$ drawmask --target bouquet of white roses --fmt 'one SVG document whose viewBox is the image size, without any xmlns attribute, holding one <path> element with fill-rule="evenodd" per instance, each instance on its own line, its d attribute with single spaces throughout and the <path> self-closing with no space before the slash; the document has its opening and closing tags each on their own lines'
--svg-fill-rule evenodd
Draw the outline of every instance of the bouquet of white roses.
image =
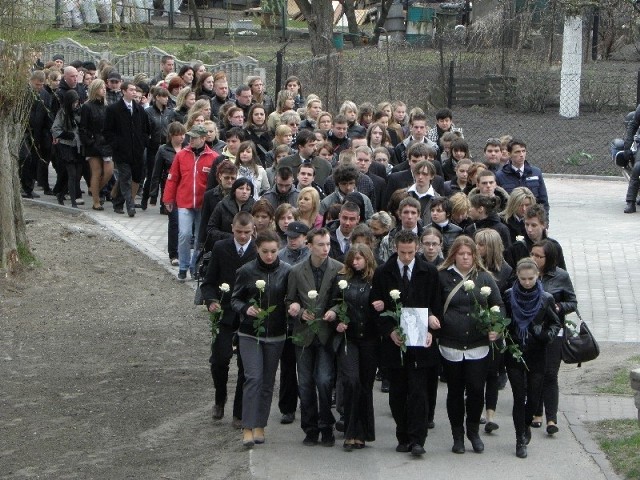
<svg viewBox="0 0 640 480">
<path fill-rule="evenodd" d="M 500 348 L 501 352 L 509 351 L 513 358 L 521 362 L 526 366 L 520 349 L 517 343 L 513 341 L 508 329 L 511 320 L 502 314 L 499 306 L 482 307 L 473 293 L 476 284 L 471 280 L 464 281 L 463 287 L 466 292 L 471 292 L 474 302 L 474 307 L 471 316 L 477 320 L 477 330 L 487 335 L 491 332 L 495 332 L 500 337 L 504 338 L 505 342 L 503 347 L 496 346 L 495 342 L 491 342 L 492 353 L 495 348 Z M 480 287 L 480 293 L 482 297 L 487 298 L 491 295 L 491 287 L 487 286 Z"/>
<path fill-rule="evenodd" d="M 350 321 L 348 314 L 348 307 L 345 301 L 345 292 L 348 287 L 348 283 L 344 278 L 338 282 L 338 287 L 341 292 L 341 297 L 339 300 L 337 315 L 339 322 L 348 325 Z M 345 350 L 345 354 L 347 351 L 347 340 L 346 329 L 344 332 Z"/>
</svg>

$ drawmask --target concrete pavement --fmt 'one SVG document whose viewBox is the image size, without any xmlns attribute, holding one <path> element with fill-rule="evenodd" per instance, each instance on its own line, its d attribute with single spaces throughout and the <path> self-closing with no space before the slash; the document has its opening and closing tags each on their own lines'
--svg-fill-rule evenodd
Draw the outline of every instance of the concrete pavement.
<svg viewBox="0 0 640 480">
<path fill-rule="evenodd" d="M 548 438 L 542 429 L 534 431 L 527 461 L 514 456 L 515 438 L 510 416 L 511 394 L 508 387 L 500 394 L 497 423 L 502 427 L 492 435 L 482 435 L 487 450 L 480 456 L 470 450 L 464 456 L 450 453 L 451 441 L 445 406 L 446 388 L 441 384 L 436 415 L 436 428 L 428 434 L 425 457 L 418 459 L 395 452 L 394 424 L 389 412 L 386 395 L 375 391 L 377 441 L 362 451 L 343 453 L 340 448 L 304 447 L 298 421 L 288 426 L 280 426 L 278 408 L 272 408 L 271 424 L 267 430 L 267 443 L 247 453 L 254 477 L 278 479 L 335 478 L 387 478 L 395 476 L 411 479 L 434 475 L 446 478 L 472 475 L 479 479 L 493 479 L 508 475 L 512 478 L 540 477 L 545 478 L 582 479 L 617 478 L 583 427 L 583 422 L 607 418 L 638 418 L 632 397 L 561 396 L 560 434 Z M 599 341 L 640 342 L 640 271 L 637 267 L 640 256 L 640 244 L 636 238 L 640 228 L 640 214 L 623 215 L 626 182 L 555 177 L 547 179 L 551 208 L 550 236 L 558 240 L 563 247 L 568 269 L 575 286 L 580 311 Z M 166 249 L 167 217 L 159 215 L 157 207 L 138 212 L 134 218 L 115 214 L 108 203 L 104 212 L 92 211 L 89 198 L 83 212 L 177 275 L 177 269 L 170 266 Z M 43 197 L 34 203 L 55 204 L 55 197 Z"/>
</svg>

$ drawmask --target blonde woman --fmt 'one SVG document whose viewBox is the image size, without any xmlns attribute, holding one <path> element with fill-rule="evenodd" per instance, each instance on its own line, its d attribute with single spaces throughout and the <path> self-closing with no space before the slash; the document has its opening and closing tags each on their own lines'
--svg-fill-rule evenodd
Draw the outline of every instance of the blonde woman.
<svg viewBox="0 0 640 480">
<path fill-rule="evenodd" d="M 90 186 L 93 203 L 92 210 L 104 210 L 100 196 L 101 189 L 109 182 L 113 174 L 113 165 L 111 147 L 106 141 L 102 133 L 106 111 L 106 83 L 101 79 L 96 79 L 91 82 L 88 91 L 88 101 L 81 106 L 79 133 L 85 156 L 89 163 L 91 174 Z"/>
<path fill-rule="evenodd" d="M 196 102 L 196 96 L 194 91 L 189 87 L 185 87 L 181 89 L 176 98 L 176 105 L 174 110 L 170 114 L 170 122 L 177 121 L 183 124 L 186 122 L 187 116 L 190 109 Z"/>
<path fill-rule="evenodd" d="M 308 226 L 310 229 L 322 227 L 323 216 L 319 214 L 320 204 L 320 199 L 318 191 L 313 187 L 305 187 L 299 193 L 297 201 L 297 205 L 299 220 Z"/>
<path fill-rule="evenodd" d="M 526 237 L 526 232 L 524 222 L 526 209 L 536 204 L 536 199 L 532 192 L 526 187 L 515 187 L 510 194 L 505 209 L 500 214 L 502 221 L 506 224 L 509 229 L 512 243 L 516 241 L 517 236 Z"/>
</svg>

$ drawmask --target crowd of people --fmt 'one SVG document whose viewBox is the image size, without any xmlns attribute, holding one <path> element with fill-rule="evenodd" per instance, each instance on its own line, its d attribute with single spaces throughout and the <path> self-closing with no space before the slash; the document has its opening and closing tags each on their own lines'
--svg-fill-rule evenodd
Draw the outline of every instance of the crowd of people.
<svg viewBox="0 0 640 480">
<path fill-rule="evenodd" d="M 190 276 L 202 282 L 198 294 L 215 321 L 210 361 L 215 394 L 212 418 L 219 421 L 225 414 L 230 364 L 237 346 L 238 376 L 233 404 L 233 422 L 247 447 L 264 442 L 278 367 L 280 371 L 279 406 L 282 424 L 293 424 L 299 406 L 305 445 L 334 446 L 336 429 L 344 433 L 343 449 L 354 451 L 375 440 L 374 383 L 379 378 L 396 425 L 397 451 L 422 456 L 429 429 L 434 428 L 439 379 L 447 383 L 446 406 L 455 453 L 465 453 L 465 435 L 475 453 L 484 451 L 479 425 L 489 434 L 499 428 L 495 416 L 498 394 L 507 376 L 511 384 L 517 457 L 526 458 L 532 428 L 541 428 L 545 414 L 547 435 L 558 434 L 558 374 L 564 317 L 577 308 L 576 298 L 559 242 L 547 237 L 549 202 L 542 172 L 527 161 L 526 142 L 507 135 L 486 140 L 483 152 L 470 152 L 462 130 L 446 107 L 436 112 L 431 129 L 428 114 L 401 101 L 357 104 L 346 100 L 335 114 L 325 111 L 319 95 L 303 93 L 299 78 L 289 77 L 274 100 L 265 91 L 264 80 L 256 75 L 231 92 L 225 72 L 207 72 L 202 64 L 186 65 L 175 72 L 175 59 L 163 56 L 160 76 L 126 80 L 106 62 L 66 64 L 59 54 L 41 70 L 34 70 L 29 81 L 34 100 L 20 156 L 20 178 L 24 197 L 36 197 L 35 186 L 76 208 L 82 203 L 81 177 L 85 178 L 94 210 L 102 211 L 110 200 L 116 213 L 132 216 L 155 205 L 167 219 L 168 258 L 183 282 Z M 425 311 L 419 344 L 403 327 L 407 310 Z M 58 174 L 54 188 L 48 184 L 49 162 Z"/>
</svg>

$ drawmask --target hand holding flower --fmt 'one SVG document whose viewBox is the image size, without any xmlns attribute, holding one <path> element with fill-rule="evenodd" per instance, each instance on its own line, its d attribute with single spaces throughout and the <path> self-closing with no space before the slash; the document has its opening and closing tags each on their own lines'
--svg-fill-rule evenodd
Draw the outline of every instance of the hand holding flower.
<svg viewBox="0 0 640 480">
<path fill-rule="evenodd" d="M 335 311 L 329 310 L 324 314 L 323 319 L 324 321 L 331 322 L 335 320 L 336 320 L 337 316 Z"/>
<path fill-rule="evenodd" d="M 377 300 L 371 303 L 375 311 L 380 312 L 382 312 L 384 309 L 384 302 L 381 300 Z"/>
<path fill-rule="evenodd" d="M 247 310 L 247 315 L 249 316 L 256 317 L 260 314 L 261 310 L 261 309 L 257 307 L 252 305 Z"/>
<path fill-rule="evenodd" d="M 210 312 L 215 312 L 219 310 L 221 308 L 219 303 L 215 302 L 213 302 L 209 305 L 208 310 Z"/>
<path fill-rule="evenodd" d="M 396 329 L 395 329 L 391 332 L 390 337 L 393 342 L 397 346 L 402 348 L 403 342 L 401 338 Z"/>
<path fill-rule="evenodd" d="M 348 325 L 344 323 L 341 322 L 337 325 L 336 330 L 336 331 L 340 333 L 344 333 L 348 328 Z"/>
</svg>

